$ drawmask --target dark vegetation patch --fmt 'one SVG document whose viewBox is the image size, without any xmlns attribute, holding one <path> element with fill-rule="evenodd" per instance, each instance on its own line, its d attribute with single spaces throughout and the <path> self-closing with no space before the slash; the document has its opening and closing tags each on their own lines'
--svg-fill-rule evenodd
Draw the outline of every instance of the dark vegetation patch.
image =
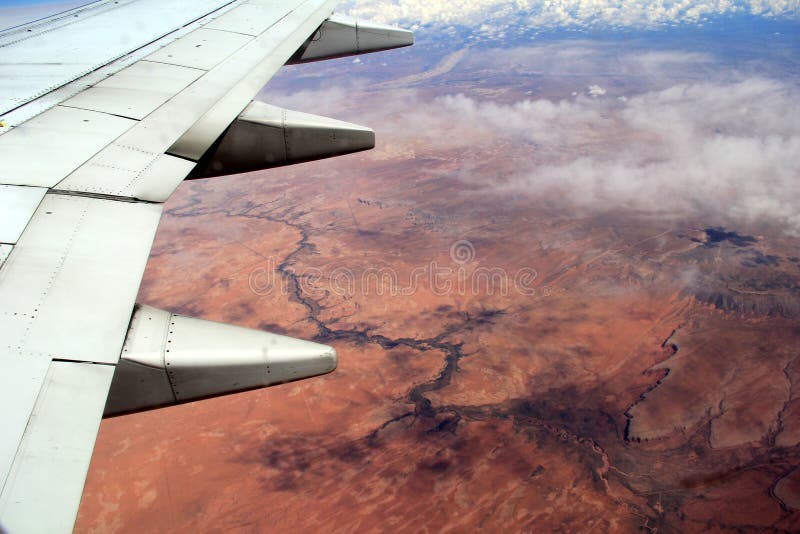
<svg viewBox="0 0 800 534">
<path fill-rule="evenodd" d="M 742 247 L 746 247 L 755 244 L 758 239 L 752 236 L 738 234 L 736 231 L 728 231 L 721 227 L 713 227 L 704 229 L 706 236 L 706 240 L 704 241 L 704 245 L 709 248 L 717 246 L 718 244 L 726 241 L 735 246 Z"/>
</svg>

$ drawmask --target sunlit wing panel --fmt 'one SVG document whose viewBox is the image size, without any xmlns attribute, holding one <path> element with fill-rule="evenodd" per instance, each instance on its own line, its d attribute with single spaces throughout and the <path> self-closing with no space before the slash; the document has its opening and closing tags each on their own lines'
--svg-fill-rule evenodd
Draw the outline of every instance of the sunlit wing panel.
<svg viewBox="0 0 800 534">
<path fill-rule="evenodd" d="M 161 206 L 156 204 L 119 202 L 104 199 L 48 193 L 0 270 L 0 392 L 3 409 L 0 416 L 0 477 L 3 503 L 9 504 L 8 494 L 33 467 L 28 466 L 12 481 L 13 465 L 18 464 L 24 451 L 20 448 L 30 434 L 42 435 L 41 418 L 33 418 L 36 404 L 42 402 L 47 370 L 54 361 L 84 362 L 103 367 L 111 374 L 119 356 L 142 275 L 161 212 Z M 110 378 L 103 389 L 93 392 L 102 400 L 94 413 L 77 404 L 65 403 L 64 423 L 79 426 L 89 417 L 100 420 Z M 65 464 L 58 484 L 71 484 L 70 477 L 79 474 L 73 485 L 82 486 L 85 471 L 67 469 Z M 90 432 L 81 450 L 90 452 L 95 435 Z M 0 525 L 6 526 L 5 508 L 0 508 Z M 85 392 L 81 385 L 73 394 L 77 397 Z M 94 391 L 92 384 L 88 382 L 84 386 Z"/>
<path fill-rule="evenodd" d="M 58 105 L 0 136 L 0 155 L 4 164 L 0 182 L 9 185 L 32 186 L 51 188 L 135 124 L 133 120 L 109 114 Z"/>
<path fill-rule="evenodd" d="M 6 185 L 0 185 L 0 213 L 4 213 L 3 224 L 0 228 L 0 243 L 12 245 L 18 241 L 34 212 L 46 193 L 48 189 L 37 187 L 25 187 Z"/>
<path fill-rule="evenodd" d="M 158 204 L 122 202 L 91 197 L 48 193 L 0 272 L 0 340 L 0 358 L 10 354 L 26 356 L 45 356 L 55 359 L 116 363 L 125 335 L 136 295 L 162 209 Z"/>
<path fill-rule="evenodd" d="M 168 173 L 172 180 L 152 166 L 155 161 L 164 162 L 166 152 L 196 162 L 248 104 L 261 88 L 307 39 L 330 13 L 336 0 L 307 0 L 303 2 L 270 2 L 254 0 L 234 6 L 209 24 L 168 42 L 142 60 L 116 73 L 0 136 L 0 154 L 5 155 L 5 171 L 0 183 L 49 187 L 59 190 L 102 194 L 163 202 L 191 169 L 191 165 L 182 173 L 173 173 L 179 165 L 172 165 Z M 47 147 L 52 147 L 50 163 L 35 158 Z M 102 172 L 91 171 L 99 163 Z"/>
<path fill-rule="evenodd" d="M 50 361 L 29 420 L 28 428 L 20 444 L 0 498 L 0 514 L 3 528 L 10 532 L 35 533 L 70 532 L 79 506 L 85 478 L 107 394 L 114 372 L 114 366 L 72 362 Z"/>
<path fill-rule="evenodd" d="M 13 247 L 13 246 L 8 244 L 0 243 L 0 269 L 2 267 L 10 253 Z"/>
<path fill-rule="evenodd" d="M 169 36 L 186 24 L 233 3 L 229 0 L 194 0 L 190 2 L 166 2 L 158 0 L 139 0 L 135 1 L 100 1 L 44 20 L 5 31 L 0 34 L 0 115 L 55 89 L 150 43 Z"/>
</svg>

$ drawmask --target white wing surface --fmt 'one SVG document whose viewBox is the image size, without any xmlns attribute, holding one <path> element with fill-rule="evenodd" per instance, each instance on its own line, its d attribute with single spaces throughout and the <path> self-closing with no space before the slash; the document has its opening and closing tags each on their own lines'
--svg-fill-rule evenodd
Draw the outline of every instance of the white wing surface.
<svg viewBox="0 0 800 534">
<path fill-rule="evenodd" d="M 0 411 L 0 532 L 68 532 L 73 526 L 101 417 L 297 380 L 333 371 L 338 357 L 331 347 L 257 331 L 190 318 L 136 304 L 135 300 L 164 202 L 186 177 L 209 177 L 316 159 L 373 147 L 375 135 L 367 128 L 251 101 L 281 66 L 411 45 L 414 35 L 406 31 L 332 15 L 334 0 L 196 0 L 120 0 L 98 2 L 0 32 Z"/>
</svg>

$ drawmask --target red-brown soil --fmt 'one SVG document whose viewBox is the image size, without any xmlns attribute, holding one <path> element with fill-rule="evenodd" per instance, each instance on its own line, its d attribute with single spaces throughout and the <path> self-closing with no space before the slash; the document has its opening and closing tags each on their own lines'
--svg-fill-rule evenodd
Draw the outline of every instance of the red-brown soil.
<svg viewBox="0 0 800 534">
<path fill-rule="evenodd" d="M 413 161 L 403 164 L 350 157 L 271 172 L 184 184 L 168 203 L 139 300 L 180 313 L 319 340 L 337 347 L 341 366 L 331 376 L 103 421 L 76 532 L 225 531 L 543 530 L 664 531 L 798 528 L 798 437 L 800 326 L 797 317 L 756 307 L 741 311 L 709 296 L 721 254 L 766 251 L 775 243 L 768 235 L 737 244 L 725 239 L 715 242 L 701 224 L 657 221 L 634 213 L 568 214 L 519 196 L 475 194 L 458 181 L 439 174 L 420 176 Z M 422 279 L 411 291 L 412 271 L 433 263 L 452 270 L 449 291 Z M 471 286 L 478 268 L 501 268 L 511 281 L 503 292 L 502 279 Z M 536 270 L 533 282 L 520 291 L 512 277 L 525 268 Z M 467 239 L 475 254 L 451 258 L 451 244 Z M 368 269 L 383 269 L 388 278 L 358 286 Z M 343 268 L 358 282 L 349 292 L 340 290 Z M 726 276 L 760 271 L 727 263 Z M 781 268 L 797 277 L 797 266 L 783 258 Z M 459 289 L 459 275 L 470 282 Z"/>
<path fill-rule="evenodd" d="M 341 361 L 335 373 L 307 381 L 103 421 L 77 522 L 76 532 L 270 532 L 487 531 L 718 532 L 800 530 L 800 253 L 800 240 L 771 228 L 720 228 L 702 218 L 608 206 L 579 211 L 549 191 L 503 190 L 524 164 L 575 159 L 599 146 L 612 151 L 640 133 L 578 127 L 576 142 L 542 148 L 504 137 L 467 142 L 475 131 L 451 131 L 441 140 L 416 125 L 404 129 L 405 104 L 456 91 L 502 102 L 571 93 L 582 81 L 489 66 L 460 70 L 472 56 L 435 58 L 439 48 L 418 57 L 394 56 L 407 78 L 356 90 L 330 105 L 340 118 L 375 126 L 380 146 L 368 153 L 259 173 L 185 183 L 167 204 L 138 301 L 176 312 L 320 341 L 335 346 Z M 315 66 L 309 83 L 321 84 L 345 75 L 343 62 Z M 625 78 L 602 82 L 620 95 L 642 82 Z M 324 97 L 302 109 L 326 114 Z M 430 74 L 417 75 L 421 56 Z"/>
</svg>

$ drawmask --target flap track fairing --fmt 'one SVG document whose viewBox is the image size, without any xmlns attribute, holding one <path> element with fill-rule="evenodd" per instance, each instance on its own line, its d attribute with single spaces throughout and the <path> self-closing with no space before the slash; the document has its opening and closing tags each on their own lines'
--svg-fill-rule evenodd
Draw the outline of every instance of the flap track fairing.
<svg viewBox="0 0 800 534">
<path fill-rule="evenodd" d="M 104 414 L 108 416 L 134 412 L 210 397 L 270 386 L 329 373 L 337 367 L 337 353 L 332 347 L 312 342 L 242 327 L 193 318 L 184 317 L 144 305 L 136 305 L 121 357 L 115 371 Z"/>
<path fill-rule="evenodd" d="M 413 45 L 414 41 L 413 32 L 392 26 L 360 20 L 338 14 L 334 14 L 324 22 L 318 29 L 289 60 L 286 64 L 297 64 L 388 50 Z"/>
<path fill-rule="evenodd" d="M 203 178 L 247 172 L 341 155 L 373 148 L 375 144 L 374 131 L 362 126 L 321 116 L 284 109 L 254 100 L 239 116 L 197 164 L 189 178 Z"/>
</svg>

